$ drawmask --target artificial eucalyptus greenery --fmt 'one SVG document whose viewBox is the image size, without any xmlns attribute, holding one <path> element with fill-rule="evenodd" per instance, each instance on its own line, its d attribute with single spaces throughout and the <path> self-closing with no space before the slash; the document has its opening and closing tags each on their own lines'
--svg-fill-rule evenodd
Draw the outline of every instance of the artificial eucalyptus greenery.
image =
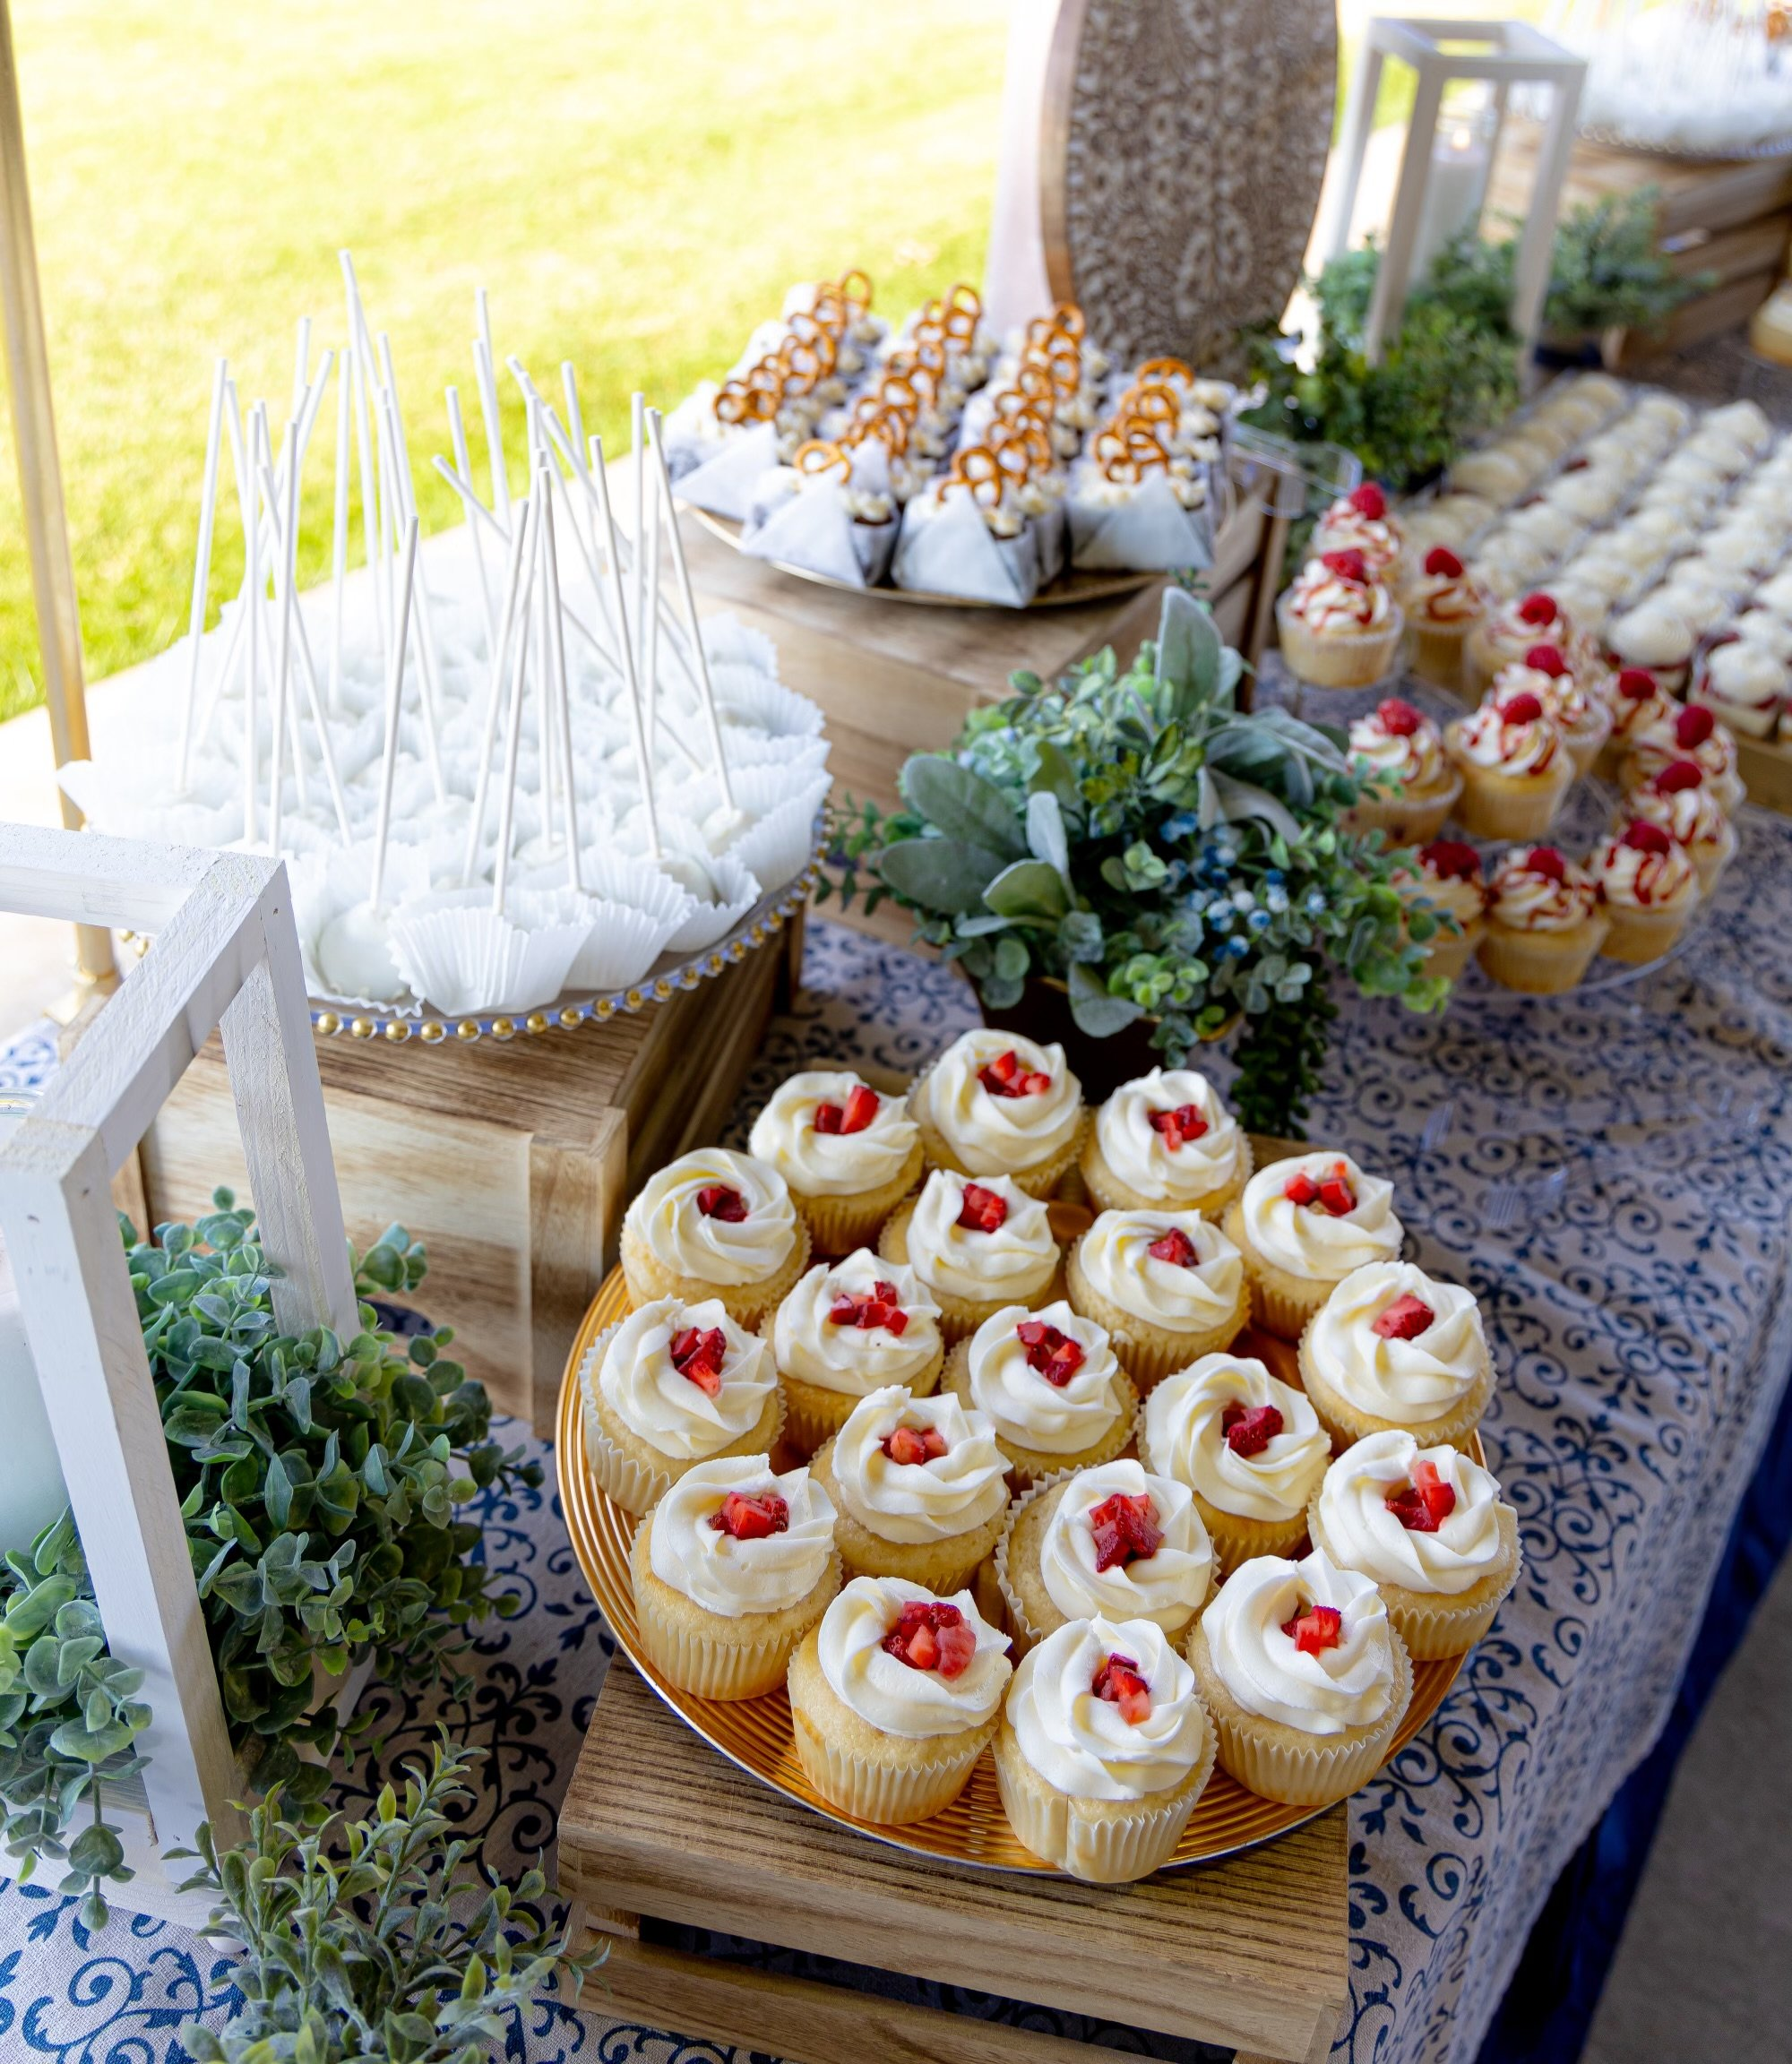
<svg viewBox="0 0 1792 2064">
<path fill-rule="evenodd" d="M 478 1752 L 441 1742 L 427 1770 L 408 1768 L 401 1797 L 390 1784 L 380 1792 L 373 1818 L 346 1824 L 332 1853 L 324 1829 L 285 1818 L 278 1787 L 253 1810 L 247 1839 L 219 1855 L 207 1824 L 197 1834 L 202 1868 L 182 1887 L 215 1895 L 211 1930 L 242 1947 L 232 1975 L 244 2007 L 221 2033 L 189 2022 L 179 2039 L 199 2064 L 480 2064 L 505 2037 L 516 2009 L 568 1979 L 575 1983 L 602 1960 L 602 1952 L 571 1954 L 567 1936 L 554 1937 L 542 1907 L 547 1885 L 538 1870 L 512 1888 L 474 1868 L 475 1845 L 454 1834 L 472 1798 L 464 1774 Z"/>
<path fill-rule="evenodd" d="M 1253 1130 L 1296 1134 L 1318 1078 L 1334 1008 L 1325 992 L 1326 969 L 1335 967 L 1366 994 L 1398 994 L 1419 1010 L 1440 1004 L 1448 985 L 1420 975 L 1427 919 L 1405 920 L 1387 853 L 1338 823 L 1365 786 L 1349 770 L 1343 735 L 1273 707 L 1246 715 L 1235 703 L 1243 661 L 1224 645 L 1206 607 L 1176 589 L 1167 593 L 1159 635 L 1124 671 L 1107 649 L 1055 685 L 1017 674 L 1010 701 L 973 713 L 951 754 L 911 757 L 900 779 L 907 808 L 887 818 L 868 804 L 844 813 L 835 826 L 836 888 L 846 902 L 864 890 L 869 906 L 887 894 L 917 915 L 918 934 L 960 962 L 992 1010 L 1017 1004 L 1030 976 L 1062 978 L 1078 1029 L 1098 1039 L 1149 1016 L 1154 1050 L 1178 1065 L 1196 1041 L 1242 1016 L 1236 1103 Z"/>
</svg>

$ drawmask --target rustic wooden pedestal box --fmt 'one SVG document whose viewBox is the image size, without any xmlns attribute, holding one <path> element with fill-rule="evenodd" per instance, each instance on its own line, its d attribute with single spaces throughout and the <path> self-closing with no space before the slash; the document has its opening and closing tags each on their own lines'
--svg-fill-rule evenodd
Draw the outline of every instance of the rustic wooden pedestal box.
<svg viewBox="0 0 1792 2064">
<path fill-rule="evenodd" d="M 712 1954 L 666 1938 L 691 1927 L 1022 2003 L 1237 2048 L 1239 2064 L 1317 2064 L 1327 2056 L 1348 1998 L 1347 1832 L 1342 1808 L 1238 1857 L 1122 1887 L 1089 1887 L 1055 1875 L 977 1871 L 909 1853 L 831 1824 L 737 1769 L 668 1709 L 619 1656 L 611 1665 L 559 1819 L 559 1885 L 611 1953 L 581 1997 L 587 2009 L 806 2064 L 1063 2064 L 1116 2053 L 1107 2044 L 1066 2040 L 1012 2020 L 990 2019 Z"/>
</svg>

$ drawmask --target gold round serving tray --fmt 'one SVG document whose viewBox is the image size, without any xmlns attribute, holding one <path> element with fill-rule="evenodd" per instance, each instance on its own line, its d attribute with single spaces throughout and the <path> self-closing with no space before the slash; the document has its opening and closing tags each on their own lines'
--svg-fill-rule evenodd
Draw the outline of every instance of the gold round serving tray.
<svg viewBox="0 0 1792 2064">
<path fill-rule="evenodd" d="M 829 1804 L 814 1790 L 795 1756 L 788 1700 L 783 1690 L 750 1700 L 726 1702 L 698 1698 L 669 1683 L 648 1659 L 639 1640 L 630 1571 L 630 1549 L 637 1521 L 598 1487 L 587 1466 L 578 1370 L 593 1338 L 632 1309 L 621 1269 L 613 1269 L 589 1309 L 572 1347 L 563 1381 L 556 1427 L 561 1499 L 568 1530 L 587 1582 L 620 1647 L 647 1683 L 705 1740 L 742 1769 L 829 1819 L 895 1846 L 976 1867 L 1060 1874 L 1018 1842 L 1001 1803 L 992 1757 L 986 1750 L 964 1791 L 948 1809 L 926 1821 L 897 1828 L 859 1820 Z M 1262 1799 L 1217 1768 L 1196 1805 L 1169 1867 L 1179 1868 L 1231 1854 L 1286 1833 L 1324 1810 L 1290 1807 Z M 1462 1665 L 1460 1657 L 1413 1664 L 1414 1695 L 1389 1755 L 1396 1753 L 1433 1716 Z M 1287 1344 L 1251 1331 L 1240 1342 L 1286 1380 L 1297 1383 L 1295 1352 Z"/>
<path fill-rule="evenodd" d="M 1095 572 L 1068 568 L 1039 589 L 1025 609 L 1071 606 L 1133 593 L 1162 577 L 1156 572 L 1131 571 Z M 773 559 L 764 562 L 788 576 L 828 588 L 883 601 L 935 607 L 1004 609 L 1004 605 L 979 602 L 968 598 L 883 585 L 862 588 L 813 570 Z M 678 505 L 717 538 L 739 551 L 742 522 L 719 515 L 682 501 Z"/>
</svg>

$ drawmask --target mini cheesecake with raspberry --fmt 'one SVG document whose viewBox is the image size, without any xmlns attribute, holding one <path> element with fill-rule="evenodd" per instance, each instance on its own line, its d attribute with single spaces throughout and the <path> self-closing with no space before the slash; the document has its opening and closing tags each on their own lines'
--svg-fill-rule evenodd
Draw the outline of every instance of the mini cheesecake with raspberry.
<svg viewBox="0 0 1792 2064">
<path fill-rule="evenodd" d="M 1686 852 L 1697 873 L 1701 893 L 1709 898 L 1736 851 L 1738 835 L 1697 762 L 1690 759 L 1671 760 L 1627 793 L 1623 803 L 1631 818 L 1659 826 Z"/>
<path fill-rule="evenodd" d="M 1611 928 L 1593 875 L 1550 845 L 1509 847 L 1494 869 L 1489 887 L 1486 929 L 1478 952 L 1481 967 L 1495 982 L 1521 993 L 1538 994 L 1564 993 L 1580 983 Z"/>
<path fill-rule="evenodd" d="M 619 1254 L 631 1297 L 637 1305 L 668 1296 L 692 1303 L 716 1297 L 737 1322 L 753 1328 L 780 1303 L 807 1267 L 811 1239 L 781 1174 L 757 1157 L 719 1148 L 704 1148 L 680 1157 L 650 1177 L 629 1205 L 622 1228 Z"/>
<path fill-rule="evenodd" d="M 1034 1310 L 1016 1304 L 999 1311 L 951 1352 L 943 1378 L 943 1386 L 989 1423 L 1016 1484 L 1021 1488 L 1110 1459 L 1121 1453 L 1132 1437 L 1139 1394 L 1121 1368 L 1105 1329 L 1061 1300 Z"/>
<path fill-rule="evenodd" d="M 879 1233 L 878 1253 L 887 1260 L 909 1266 L 939 1308 L 943 1332 L 949 1346 L 966 1337 L 993 1314 L 1015 1303 L 1037 1309 L 1056 1295 L 1061 1260 L 1045 1204 L 1027 1195 L 1010 1176 L 975 1178 L 937 1169 L 929 1175 L 917 1198 L 899 1207 Z"/>
<path fill-rule="evenodd" d="M 1377 483 L 1366 480 L 1348 494 L 1335 500 L 1316 526 L 1311 548 L 1316 554 L 1353 549 L 1360 553 L 1371 571 L 1383 580 L 1393 580 L 1403 549 L 1400 526 L 1391 513 L 1385 492 Z"/>
<path fill-rule="evenodd" d="M 1609 958 L 1633 965 L 1651 961 L 1669 950 L 1682 933 L 1702 895 L 1697 870 L 1686 849 L 1676 843 L 1666 826 L 1633 817 L 1598 851 L 1590 862 L 1611 928 L 1602 950 Z"/>
<path fill-rule="evenodd" d="M 923 1159 L 918 1129 L 908 1114 L 906 1097 L 882 1095 L 849 1071 L 807 1071 L 788 1078 L 772 1095 L 753 1125 L 748 1150 L 784 1178 L 794 1204 L 808 1226 L 815 1250 L 827 1256 L 843 1255 L 873 1240 L 884 1219 L 921 1180 Z"/>
</svg>

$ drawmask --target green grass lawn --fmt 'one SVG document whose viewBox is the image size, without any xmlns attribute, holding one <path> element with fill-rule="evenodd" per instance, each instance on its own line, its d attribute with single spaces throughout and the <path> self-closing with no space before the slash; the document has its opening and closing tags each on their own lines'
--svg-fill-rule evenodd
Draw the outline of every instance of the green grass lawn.
<svg viewBox="0 0 1792 2064">
<path fill-rule="evenodd" d="M 863 264 L 895 314 L 957 277 L 980 280 L 995 166 L 1006 10 L 1000 0 L 360 0 L 243 5 L 240 0 L 18 0 L 14 18 L 59 434 L 90 676 L 97 678 L 159 650 L 185 629 L 211 365 L 227 353 L 245 399 L 266 396 L 277 432 L 289 397 L 296 318 L 310 312 L 320 345 L 342 336 L 338 248 L 354 249 L 371 322 L 391 331 L 426 529 L 459 514 L 427 459 L 448 447 L 441 391 L 457 381 L 470 415 L 474 288 L 490 288 L 498 356 L 516 352 L 547 387 L 568 357 L 579 373 L 589 426 L 624 435 L 633 387 L 668 408 L 701 374 L 719 368 L 790 281 Z M 0 718 L 39 700 L 37 642 L 8 420 L 0 477 Z M 302 578 L 327 572 L 334 399 L 327 400 L 307 468 Z M 236 523 L 221 518 L 211 608 L 240 577 Z M 508 422 L 513 453 L 522 448 L 520 407 Z"/>
</svg>

